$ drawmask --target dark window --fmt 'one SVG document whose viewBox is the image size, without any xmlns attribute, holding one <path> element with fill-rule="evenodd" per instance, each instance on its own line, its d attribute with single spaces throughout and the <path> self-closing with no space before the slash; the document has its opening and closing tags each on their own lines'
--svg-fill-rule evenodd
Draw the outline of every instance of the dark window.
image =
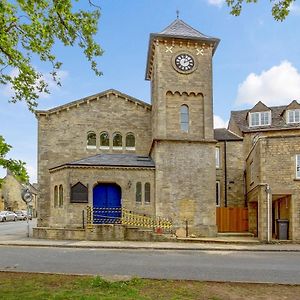
<svg viewBox="0 0 300 300">
<path fill-rule="evenodd" d="M 71 198 L 70 202 L 73 203 L 88 203 L 88 188 L 81 183 L 79 181 L 78 183 L 72 186 L 71 189 Z"/>
<path fill-rule="evenodd" d="M 150 203 L 150 183 L 146 182 L 148 183 L 145 183 L 145 203 Z"/>
<path fill-rule="evenodd" d="M 136 201 L 137 203 L 141 203 L 142 201 L 142 186 L 141 182 L 137 182 L 136 185 Z"/>
<path fill-rule="evenodd" d="M 113 136 L 113 148 L 122 148 L 122 135 L 119 133 L 114 133 Z"/>
<path fill-rule="evenodd" d="M 100 135 L 100 148 L 105 149 L 109 149 L 109 136 L 108 132 L 102 132 Z"/>
<path fill-rule="evenodd" d="M 87 135 L 87 148 L 95 148 L 96 146 L 96 134 L 93 132 L 89 132 Z"/>
<path fill-rule="evenodd" d="M 61 184 L 59 187 L 59 207 L 62 207 L 63 205 L 63 187 Z"/>
<path fill-rule="evenodd" d="M 133 150 L 135 149 L 135 137 L 132 133 L 128 133 L 126 136 L 126 149 Z"/>
<path fill-rule="evenodd" d="M 58 186 L 55 186 L 54 189 L 54 207 L 57 207 L 58 205 Z"/>
<path fill-rule="evenodd" d="M 182 105 L 180 109 L 180 117 L 181 121 L 180 119 L 181 125 L 181 131 L 188 132 L 189 128 L 189 109 L 187 105 Z"/>
</svg>

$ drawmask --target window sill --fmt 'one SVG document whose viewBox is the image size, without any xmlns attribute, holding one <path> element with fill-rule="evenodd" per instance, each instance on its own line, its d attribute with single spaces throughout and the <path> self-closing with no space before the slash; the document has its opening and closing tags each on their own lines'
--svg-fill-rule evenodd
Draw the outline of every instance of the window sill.
<svg viewBox="0 0 300 300">
<path fill-rule="evenodd" d="M 136 150 L 135 147 L 126 147 L 125 150 L 128 151 L 135 151 Z"/>
<path fill-rule="evenodd" d="M 111 147 L 104 146 L 100 146 L 99 149 L 102 150 L 109 150 L 110 148 Z"/>
<path fill-rule="evenodd" d="M 300 181 L 300 178 L 294 178 L 293 181 Z"/>
<path fill-rule="evenodd" d="M 86 149 L 90 150 L 95 149 L 96 149 L 96 146 L 87 146 Z"/>
</svg>

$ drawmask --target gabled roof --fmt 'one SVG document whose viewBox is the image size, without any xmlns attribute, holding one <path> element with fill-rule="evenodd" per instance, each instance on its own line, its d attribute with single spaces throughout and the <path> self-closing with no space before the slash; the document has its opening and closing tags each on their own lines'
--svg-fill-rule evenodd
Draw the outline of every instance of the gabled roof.
<svg viewBox="0 0 300 300">
<path fill-rule="evenodd" d="M 295 100 L 293 100 L 288 106 L 287 104 L 285 111 L 287 110 L 300 109 L 300 104 Z"/>
<path fill-rule="evenodd" d="M 284 112 L 289 106 L 290 105 L 287 106 L 282 106 L 266 107 L 268 108 L 266 109 L 271 111 L 271 124 L 266 126 L 261 126 L 249 127 L 249 124 L 247 116 L 251 110 L 232 111 L 230 120 L 233 120 L 234 122 L 239 128 L 242 132 L 252 132 L 263 131 L 283 129 L 300 129 L 300 123 L 286 123 L 286 119 L 284 116 Z"/>
<path fill-rule="evenodd" d="M 87 102 L 98 100 L 98 99 L 103 97 L 108 96 L 111 94 L 115 95 L 124 100 L 135 104 L 140 105 L 150 110 L 152 106 L 149 104 L 141 100 L 135 98 L 131 96 L 125 94 L 117 90 L 113 89 L 110 89 L 105 91 L 83 98 L 79 99 L 51 109 L 47 110 L 36 110 L 35 113 L 36 115 L 43 114 L 49 114 L 56 113 L 60 111 L 70 109 L 68 108 L 79 106 L 79 105 L 89 103 Z"/>
<path fill-rule="evenodd" d="M 218 129 L 214 129 L 214 138 L 218 141 L 239 141 L 243 140 L 243 138 L 237 135 L 231 131 L 225 128 L 216 128 Z"/>
<path fill-rule="evenodd" d="M 50 169 L 50 171 L 59 168 L 64 167 L 80 166 L 93 167 L 97 166 L 108 167 L 118 167 L 151 168 L 155 168 L 155 164 L 151 157 L 147 156 L 143 156 L 132 154 L 100 154 L 93 156 L 79 160 L 67 163 Z"/>
<path fill-rule="evenodd" d="M 269 111 L 270 109 L 270 108 L 266 106 L 263 102 L 259 101 L 258 101 L 253 108 L 249 110 L 250 113 L 255 112 L 260 112 Z"/>
</svg>

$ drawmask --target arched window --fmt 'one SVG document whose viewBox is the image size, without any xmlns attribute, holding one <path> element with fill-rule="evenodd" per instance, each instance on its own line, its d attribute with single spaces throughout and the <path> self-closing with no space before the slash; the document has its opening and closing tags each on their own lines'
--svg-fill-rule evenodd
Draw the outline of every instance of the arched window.
<svg viewBox="0 0 300 300">
<path fill-rule="evenodd" d="M 126 136 L 126 150 L 135 150 L 135 137 L 133 133 L 128 133 Z"/>
<path fill-rule="evenodd" d="M 88 149 L 92 149 L 96 148 L 96 134 L 93 132 L 88 132 L 87 137 L 87 147 Z"/>
<path fill-rule="evenodd" d="M 54 207 L 57 207 L 58 205 L 58 188 L 57 184 L 54 188 Z"/>
<path fill-rule="evenodd" d="M 137 182 L 136 185 L 136 203 L 141 203 L 142 201 L 142 186 L 141 182 Z"/>
<path fill-rule="evenodd" d="M 145 192 L 144 190 L 145 196 L 145 203 L 150 203 L 150 183 L 146 182 L 148 183 L 145 183 Z"/>
<path fill-rule="evenodd" d="M 181 131 L 188 132 L 189 128 L 189 109 L 187 105 L 182 105 L 180 109 L 180 119 L 181 127 Z"/>
<path fill-rule="evenodd" d="M 109 136 L 108 132 L 102 132 L 100 135 L 100 149 L 109 149 Z"/>
<path fill-rule="evenodd" d="M 114 133 L 113 136 L 113 149 L 121 150 L 122 148 L 122 135 L 119 133 Z"/>
<path fill-rule="evenodd" d="M 71 187 L 71 197 L 70 202 L 73 203 L 88 203 L 88 188 L 84 185 L 81 183 L 79 182 L 77 183 Z"/>
<path fill-rule="evenodd" d="M 59 187 L 59 207 L 62 207 L 63 205 L 63 187 L 61 184 Z"/>
</svg>

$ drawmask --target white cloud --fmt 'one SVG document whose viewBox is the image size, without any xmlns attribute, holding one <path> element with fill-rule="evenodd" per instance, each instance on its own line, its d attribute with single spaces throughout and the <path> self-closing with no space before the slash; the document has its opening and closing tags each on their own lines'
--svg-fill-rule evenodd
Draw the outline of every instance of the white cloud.
<svg viewBox="0 0 300 300">
<path fill-rule="evenodd" d="M 224 121 L 220 116 L 214 115 L 214 128 L 227 128 L 228 124 L 228 121 Z"/>
<path fill-rule="evenodd" d="M 225 0 L 208 0 L 208 2 L 211 6 L 212 5 L 219 7 L 223 7 L 222 6 L 225 2 Z"/>
<path fill-rule="evenodd" d="M 259 101 L 261 101 L 267 105 L 279 105 L 286 104 L 295 99 L 300 99 L 300 74 L 296 68 L 288 61 L 282 61 L 279 65 L 271 67 L 268 71 L 263 71 L 259 74 L 252 73 L 239 85 L 237 95 L 236 102 L 239 104 L 255 104 Z"/>
<path fill-rule="evenodd" d="M 26 164 L 26 166 L 25 166 L 27 171 L 30 178 L 30 182 L 32 183 L 36 183 L 37 181 L 37 172 L 36 167 L 32 165 Z"/>
<path fill-rule="evenodd" d="M 54 91 L 59 90 L 60 86 L 59 86 L 53 81 L 52 77 L 49 73 L 43 72 L 42 71 L 42 75 L 44 80 L 48 85 L 48 88 L 50 92 L 50 93 Z M 1 92 L 4 96 L 9 97 L 13 97 L 14 93 L 12 89 L 12 85 L 10 83 L 5 85 L 4 86 L 1 90 Z M 69 73 L 67 71 L 63 70 L 59 70 L 58 72 L 57 70 L 57 78 L 59 78 L 61 82 L 68 77 Z M 12 70 L 9 74 L 10 76 L 15 77 L 19 74 L 19 73 L 18 69 L 12 69 Z M 41 93 L 39 98 L 48 98 L 50 94 L 45 93 Z"/>
</svg>

